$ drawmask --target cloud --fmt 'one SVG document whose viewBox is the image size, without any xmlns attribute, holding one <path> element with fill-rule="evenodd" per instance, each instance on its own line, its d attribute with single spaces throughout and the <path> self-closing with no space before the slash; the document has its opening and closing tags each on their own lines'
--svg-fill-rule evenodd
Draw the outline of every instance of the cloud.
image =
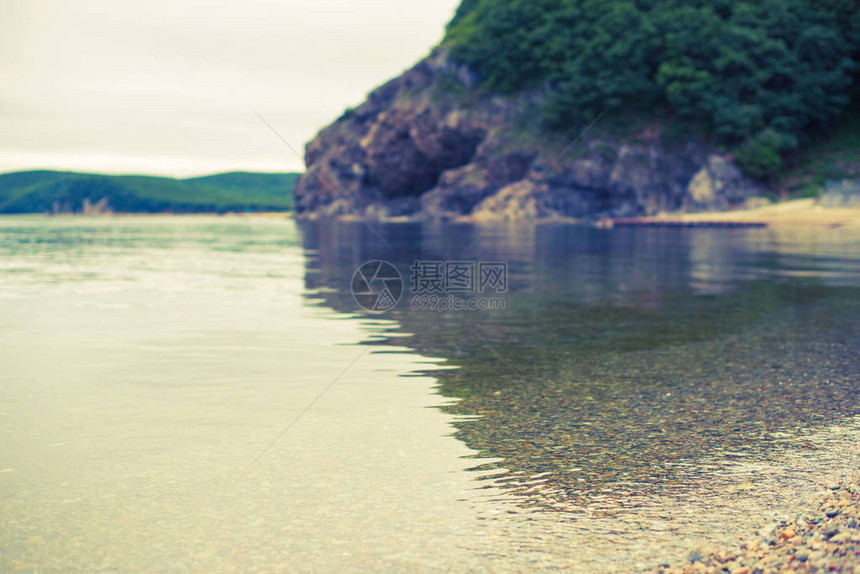
<svg viewBox="0 0 860 574">
<path fill-rule="evenodd" d="M 420 3 L 267 0 L 236 1 L 152 0 L 145 2 L 94 0 L 71 2 L 52 0 L 6 0 L 0 8 L 0 69 L 4 78 L 0 96 L 0 171 L 38 167 L 186 175 L 240 168 L 279 171 L 302 169 L 299 161 L 248 108 L 255 107 L 297 150 L 346 107 L 361 101 L 369 90 L 402 71 L 428 52 L 440 38 L 457 0 L 430 0 Z"/>
</svg>

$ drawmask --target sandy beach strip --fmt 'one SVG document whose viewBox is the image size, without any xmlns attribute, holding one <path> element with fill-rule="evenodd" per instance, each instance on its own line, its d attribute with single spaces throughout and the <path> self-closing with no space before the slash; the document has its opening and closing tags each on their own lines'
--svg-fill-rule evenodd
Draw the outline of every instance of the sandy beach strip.
<svg viewBox="0 0 860 574">
<path fill-rule="evenodd" d="M 815 199 L 802 199 L 777 203 L 760 208 L 713 213 L 666 214 L 642 219 L 657 221 L 677 221 L 689 223 L 717 223 L 721 222 L 742 223 L 764 223 L 771 227 L 799 226 L 808 227 L 827 227 L 836 228 L 841 227 L 860 228 L 860 207 L 821 207 Z"/>
</svg>

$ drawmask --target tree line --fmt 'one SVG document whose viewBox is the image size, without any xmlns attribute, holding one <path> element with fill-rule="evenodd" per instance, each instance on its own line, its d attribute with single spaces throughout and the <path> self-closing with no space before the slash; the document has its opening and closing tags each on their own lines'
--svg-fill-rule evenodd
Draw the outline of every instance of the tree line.
<svg viewBox="0 0 860 574">
<path fill-rule="evenodd" d="M 796 149 L 811 130 L 835 121 L 851 102 L 860 61 L 860 0 L 463 0 L 447 30 L 446 40 L 453 58 L 475 70 L 488 88 L 508 93 L 544 86 L 547 95 L 540 111 L 545 124 L 554 129 L 578 128 L 606 110 L 635 110 L 663 106 L 676 118 L 704 125 L 710 133 L 735 149 L 735 156 L 751 176 L 766 177 L 780 169 L 783 155 Z"/>
</svg>

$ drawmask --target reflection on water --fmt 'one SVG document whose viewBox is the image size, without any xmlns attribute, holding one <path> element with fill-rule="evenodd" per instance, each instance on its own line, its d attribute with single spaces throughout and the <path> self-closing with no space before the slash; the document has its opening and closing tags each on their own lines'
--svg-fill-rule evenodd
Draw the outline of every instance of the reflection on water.
<svg viewBox="0 0 860 574">
<path fill-rule="evenodd" d="M 0 571 L 518 571 L 561 568 L 577 571 L 642 568 L 681 556 L 702 540 L 725 543 L 793 508 L 805 481 L 860 461 L 856 438 L 860 238 L 836 231 L 778 235 L 767 230 L 598 230 L 569 226 L 490 228 L 345 223 L 302 227 L 281 219 L 196 217 L 56 218 L 0 218 Z M 510 274 L 505 310 L 443 313 L 410 311 L 404 303 L 386 315 L 360 314 L 348 288 L 355 267 L 374 258 L 395 263 L 406 277 L 414 259 L 507 261 Z"/>
<path fill-rule="evenodd" d="M 460 400 L 444 410 L 473 417 L 457 423 L 457 437 L 481 454 L 501 461 L 476 467 L 505 469 L 491 480 L 521 495 L 523 505 L 578 511 L 595 508 L 595 496 L 607 510 L 639 505 L 642 493 L 696 489 L 739 461 L 764 460 L 790 446 L 802 445 L 801 433 L 857 415 L 860 390 L 860 237 L 831 231 L 779 233 L 767 230 L 663 229 L 602 230 L 570 226 L 503 228 L 388 226 L 370 229 L 361 224 L 341 224 L 334 227 L 309 226 L 304 237 L 310 263 L 306 280 L 308 287 L 330 286 L 324 297 L 331 307 L 346 310 L 356 307 L 341 287 L 353 269 L 366 260 L 385 259 L 396 263 L 407 277 L 412 259 L 509 261 L 511 290 L 501 311 L 431 313 L 410 310 L 406 304 L 391 315 L 411 337 L 392 339 L 432 355 L 446 357 L 457 369 L 438 374 L 441 395 Z"/>
</svg>

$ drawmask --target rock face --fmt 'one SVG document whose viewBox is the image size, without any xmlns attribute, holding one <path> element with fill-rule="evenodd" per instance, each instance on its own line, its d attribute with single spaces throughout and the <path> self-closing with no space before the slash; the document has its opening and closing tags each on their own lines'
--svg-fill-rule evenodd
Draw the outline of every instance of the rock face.
<svg viewBox="0 0 860 574">
<path fill-rule="evenodd" d="M 479 89 L 474 74 L 448 60 L 443 51 L 437 51 L 411 69 L 370 94 L 367 101 L 326 128 L 306 147 L 307 171 L 295 185 L 296 215 L 301 218 L 349 215 L 377 219 L 406 216 L 418 219 L 529 220 L 561 218 L 587 219 L 652 215 L 663 212 L 723 210 L 742 205 L 757 189 L 736 166 L 702 142 L 690 141 L 674 146 L 663 145 L 659 126 L 636 127 L 622 137 L 598 134 L 567 142 L 555 135 L 542 134 L 534 111 L 543 98 L 539 92 L 506 99 Z"/>
</svg>

